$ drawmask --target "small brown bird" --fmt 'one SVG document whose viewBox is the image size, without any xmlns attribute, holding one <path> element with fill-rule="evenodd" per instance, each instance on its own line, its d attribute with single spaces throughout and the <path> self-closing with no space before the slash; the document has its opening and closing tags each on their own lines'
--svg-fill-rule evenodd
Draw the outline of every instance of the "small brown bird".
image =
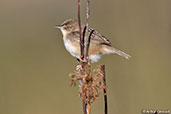
<svg viewBox="0 0 171 114">
<path fill-rule="evenodd" d="M 77 20 L 70 19 L 65 21 L 60 25 L 55 26 L 60 29 L 62 31 L 64 43 L 66 49 L 70 54 L 78 59 L 80 58 L 80 48 L 79 25 Z M 129 59 L 131 56 L 127 54 L 122 51 L 119 50 L 112 47 L 110 41 L 104 36 L 100 34 L 96 31 L 94 30 L 93 34 L 92 34 L 90 43 L 89 52 L 89 58 L 92 63 L 95 62 L 96 62 L 103 56 L 101 55 L 115 53 L 121 56 L 127 58 L 125 59 Z M 88 34 L 85 35 L 85 40 L 86 42 L 90 33 L 93 29 L 89 28 L 88 29 Z M 82 33 L 85 26 L 86 25 L 81 24 L 82 31 Z"/>
</svg>

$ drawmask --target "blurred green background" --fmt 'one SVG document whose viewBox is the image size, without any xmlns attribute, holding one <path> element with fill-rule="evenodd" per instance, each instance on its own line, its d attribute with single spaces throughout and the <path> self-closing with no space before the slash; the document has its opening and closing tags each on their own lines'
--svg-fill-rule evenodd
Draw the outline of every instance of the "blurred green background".
<svg viewBox="0 0 171 114">
<path fill-rule="evenodd" d="M 0 84 L 0 114 L 82 114 L 82 107 L 81 100 L 78 96 L 78 87 L 70 87 L 68 74 L 74 71 L 77 62 L 64 48 L 61 32 L 57 29 L 55 29 L 55 25 L 60 23 L 69 18 L 77 18 L 77 11 L 76 0 L 1 0 L 0 3 Z M 103 56 L 101 60 L 93 65 L 106 64 L 106 71 L 108 88 L 109 112 L 111 114 L 139 114 L 143 109 L 166 110 L 171 109 L 171 24 L 171 0 L 95 0 L 91 0 L 91 13 L 89 25 L 107 37 L 114 46 L 130 54 L 132 57 L 129 61 L 117 55 L 109 55 Z M 92 114 L 104 114 L 103 109 L 103 97 L 101 96 L 92 106 Z M 81 0 L 81 9 L 82 21 L 85 22 L 86 0 Z"/>
</svg>

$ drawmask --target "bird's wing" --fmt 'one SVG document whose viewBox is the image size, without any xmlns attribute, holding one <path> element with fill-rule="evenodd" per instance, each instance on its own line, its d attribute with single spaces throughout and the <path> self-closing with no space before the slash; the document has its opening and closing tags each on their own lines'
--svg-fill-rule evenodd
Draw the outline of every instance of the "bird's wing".
<svg viewBox="0 0 171 114">
<path fill-rule="evenodd" d="M 95 30 L 91 28 L 88 29 L 88 33 L 89 34 L 85 33 L 85 39 L 89 39 L 88 38 L 90 34 L 92 30 L 93 32 L 91 36 L 91 41 L 89 42 L 96 44 L 102 44 L 111 46 L 111 42 L 104 36 L 100 34 Z M 80 34 L 79 33 L 81 32 L 77 31 L 73 31 L 75 32 L 71 32 L 70 35 L 71 39 L 74 41 L 79 42 L 80 40 L 79 36 Z M 82 28 L 82 32 L 83 30 L 85 28 Z"/>
<path fill-rule="evenodd" d="M 91 37 L 91 42 L 94 43 L 102 44 L 109 45 L 111 46 L 111 42 L 104 36 L 98 33 L 97 31 L 91 28 L 89 28 L 88 31 L 89 34 L 87 35 L 89 35 L 92 30 L 94 30 Z"/>
</svg>

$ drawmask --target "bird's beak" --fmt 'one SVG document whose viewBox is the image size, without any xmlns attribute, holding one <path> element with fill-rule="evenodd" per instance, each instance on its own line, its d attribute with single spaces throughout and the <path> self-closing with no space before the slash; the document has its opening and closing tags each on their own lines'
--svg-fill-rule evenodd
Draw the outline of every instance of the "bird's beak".
<svg viewBox="0 0 171 114">
<path fill-rule="evenodd" d="M 56 25 L 56 29 L 57 28 L 61 29 L 63 27 L 60 25 Z"/>
</svg>

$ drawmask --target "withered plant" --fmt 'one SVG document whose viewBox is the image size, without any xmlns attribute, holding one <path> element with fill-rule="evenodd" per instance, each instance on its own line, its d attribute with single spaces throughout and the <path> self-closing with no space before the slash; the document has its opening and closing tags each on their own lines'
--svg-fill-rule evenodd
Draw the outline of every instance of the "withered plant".
<svg viewBox="0 0 171 114">
<path fill-rule="evenodd" d="M 103 91 L 104 93 L 104 98 L 105 114 L 107 114 L 107 96 L 106 88 L 105 69 L 105 65 L 101 65 L 96 67 L 97 68 L 92 69 L 90 61 L 88 57 L 89 47 L 89 46 L 91 42 L 91 35 L 93 34 L 94 30 L 93 30 L 90 32 L 88 40 L 85 41 L 85 34 L 88 34 L 88 22 L 90 14 L 90 0 L 87 0 L 87 6 L 86 21 L 87 21 L 82 34 L 81 26 L 80 9 L 80 0 L 77 0 L 78 14 L 78 19 L 80 35 L 80 52 L 81 50 L 80 60 L 79 64 L 74 72 L 75 73 L 70 73 L 69 75 L 71 82 L 71 86 L 74 85 L 75 87 L 78 82 L 79 84 L 79 95 L 82 99 L 83 105 L 83 113 L 86 114 L 90 114 L 90 107 L 93 102 L 98 98 L 100 93 Z"/>
<path fill-rule="evenodd" d="M 91 104 L 97 99 L 101 91 L 103 91 L 103 89 L 106 89 L 106 86 L 103 79 L 104 75 L 102 69 L 101 71 L 101 66 L 96 66 L 98 67 L 92 70 L 90 69 L 89 65 L 84 66 L 84 68 L 85 71 L 81 73 L 80 70 L 76 70 L 75 72 L 70 74 L 69 77 L 70 75 L 71 85 L 77 86 L 76 85 L 76 83 L 79 81 L 81 81 L 79 92 L 79 96 L 81 96 L 86 103 Z"/>
</svg>

